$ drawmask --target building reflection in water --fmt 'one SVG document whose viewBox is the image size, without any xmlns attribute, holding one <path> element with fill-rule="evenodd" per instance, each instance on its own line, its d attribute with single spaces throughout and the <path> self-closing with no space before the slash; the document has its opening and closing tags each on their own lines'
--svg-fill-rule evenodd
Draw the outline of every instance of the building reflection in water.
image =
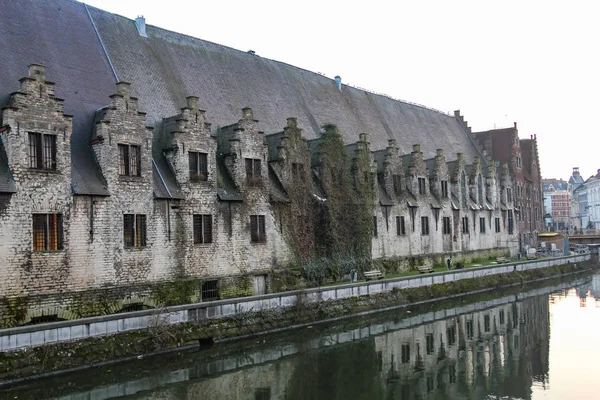
<svg viewBox="0 0 600 400">
<path fill-rule="evenodd" d="M 558 286 L 419 315 L 396 321 L 391 313 L 368 318 L 358 318 L 318 332 L 314 329 L 298 333 L 285 343 L 269 345 L 268 338 L 263 348 L 257 348 L 210 360 L 202 359 L 203 352 L 194 353 L 177 365 L 173 363 L 161 365 L 154 370 L 150 366 L 143 377 L 119 375 L 120 381 L 91 387 L 69 381 L 68 389 L 53 393 L 47 384 L 36 392 L 35 384 L 27 387 L 30 392 L 0 391 L 0 398 L 28 398 L 47 398 L 39 394 L 52 392 L 53 397 L 66 400 L 80 398 L 113 398 L 126 395 L 133 399 L 162 399 L 166 400 L 201 399 L 238 399 L 259 400 L 282 399 L 392 399 L 413 400 L 438 399 L 532 399 L 537 392 L 550 390 L 549 373 L 551 308 L 559 306 L 569 299 L 584 302 L 592 307 L 598 304 L 594 296 L 600 293 L 600 279 L 595 279 L 576 289 L 562 290 Z"/>
</svg>

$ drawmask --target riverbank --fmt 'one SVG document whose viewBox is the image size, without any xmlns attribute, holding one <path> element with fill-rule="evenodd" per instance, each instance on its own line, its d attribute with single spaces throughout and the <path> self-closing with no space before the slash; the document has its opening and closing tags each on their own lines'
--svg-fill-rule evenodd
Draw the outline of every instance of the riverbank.
<svg viewBox="0 0 600 400">
<path fill-rule="evenodd" d="M 381 281 L 264 296 L 236 300 L 235 304 L 220 302 L 184 306 L 150 312 L 125 313 L 120 316 L 110 316 L 113 321 L 136 318 L 139 325 L 142 317 L 146 319 L 146 328 L 108 334 L 106 328 L 104 334 L 80 340 L 58 341 L 62 333 L 79 321 L 71 321 L 1 330 L 0 337 L 5 345 L 13 337 L 15 347 L 19 345 L 17 335 L 29 336 L 29 345 L 0 353 L 0 380 L 5 381 L 20 377 L 44 374 L 162 351 L 246 337 L 254 335 L 287 330 L 306 325 L 343 318 L 363 313 L 367 314 L 379 310 L 426 303 L 441 299 L 448 301 L 455 297 L 501 287 L 508 287 L 538 280 L 584 272 L 592 269 L 591 265 L 585 264 L 586 258 L 581 256 L 541 260 L 527 264 L 505 265 L 480 269 Z M 33 336 L 45 328 L 55 333 L 55 343 L 36 346 L 32 345 Z M 79 320 L 87 327 L 88 333 L 94 333 L 94 324 L 111 322 L 111 318 Z M 185 314 L 189 318 L 185 321 L 176 320 Z M 262 307 L 265 302 L 273 307 Z M 255 306 L 249 307 L 249 302 L 253 302 Z M 493 274 L 495 270 L 503 272 Z M 290 301 L 295 296 L 296 302 Z"/>
</svg>

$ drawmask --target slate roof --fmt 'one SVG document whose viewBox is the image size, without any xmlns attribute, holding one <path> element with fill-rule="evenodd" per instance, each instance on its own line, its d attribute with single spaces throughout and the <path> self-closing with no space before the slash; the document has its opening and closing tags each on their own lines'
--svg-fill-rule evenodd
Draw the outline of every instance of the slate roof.
<svg viewBox="0 0 600 400">
<path fill-rule="evenodd" d="M 2 141 L 0 141 L 0 193 L 16 193 L 16 187 L 11 172 L 9 168 L 7 159 L 3 145 Z"/>
<path fill-rule="evenodd" d="M 3 2 L 0 17 L 0 48 L 11 57 L 4 57 L 0 82 L 0 106 L 7 103 L 9 94 L 19 89 L 18 79 L 27 75 L 27 66 L 33 62 L 47 66 L 47 79 L 56 83 L 56 96 L 65 99 L 65 113 L 73 115 L 72 156 L 72 187 L 75 194 L 108 195 L 105 182 L 96 163 L 90 144 L 95 111 L 109 103 L 109 96 L 117 90 L 114 84 L 117 80 L 131 82 L 133 95 L 139 98 L 139 109 L 147 113 L 148 123 L 158 126 L 163 118 L 178 114 L 188 95 L 198 96 L 201 108 L 206 109 L 207 121 L 217 128 L 239 120 L 240 109 L 247 106 L 253 108 L 255 117 L 261 121 L 261 131 L 280 132 L 286 117 L 296 117 L 306 139 L 320 138 L 320 126 L 335 122 L 347 143 L 357 142 L 360 133 L 368 132 L 372 150 L 385 149 L 389 139 L 395 139 L 401 154 L 412 152 L 412 144 L 420 144 L 425 158 L 435 157 L 435 148 L 443 148 L 448 161 L 452 161 L 458 152 L 464 152 L 467 164 L 478 154 L 478 150 L 460 122 L 453 116 L 344 85 L 338 90 L 333 79 L 283 63 L 195 38 L 147 25 L 147 38 L 140 37 L 135 26 L 135 21 L 70 0 L 20 0 Z M 178 188 L 168 165 L 160 154 L 154 154 L 155 168 L 163 179 L 155 179 L 157 196 L 175 195 Z M 220 198 L 239 198 L 225 182 L 219 193 Z M 6 172 L 0 169 L 1 179 L 7 180 Z"/>
<path fill-rule="evenodd" d="M 106 184 L 96 164 L 89 141 L 91 134 L 95 110 L 109 102 L 108 96 L 115 91 L 115 81 L 83 4 L 67 0 L 20 0 L 18 1 L 3 1 L 0 16 L 0 47 L 4 56 L 2 60 L 2 71 L 0 75 L 0 105 L 7 105 L 9 98 L 9 94 L 19 90 L 19 79 L 28 75 L 28 65 L 35 63 L 43 64 L 47 67 L 45 79 L 56 83 L 55 90 L 56 96 L 65 100 L 65 113 L 73 116 L 73 132 L 71 142 L 72 166 L 72 187 L 75 194 L 107 195 Z M 3 174 L 0 169 L 0 180 Z"/>
<path fill-rule="evenodd" d="M 464 152 L 467 160 L 471 161 L 478 152 L 460 122 L 453 116 L 343 85 L 342 91 L 338 90 L 333 79 L 283 63 L 149 25 L 145 25 L 148 38 L 140 37 L 133 20 L 90 7 L 91 14 L 97 26 L 120 80 L 131 82 L 133 92 L 139 99 L 140 108 L 148 113 L 149 121 L 157 121 L 164 117 L 176 114 L 185 103 L 185 96 L 198 95 L 201 107 L 207 111 L 207 121 L 222 126 L 238 120 L 240 108 L 250 106 L 265 132 L 280 132 L 286 117 L 296 117 L 307 139 L 320 137 L 320 127 L 328 122 L 336 124 L 344 136 L 345 143 L 357 142 L 360 132 L 370 133 L 371 150 L 385 149 L 389 139 L 395 138 L 401 153 L 410 153 L 413 144 L 420 143 L 426 158 L 435 156 L 435 148 L 443 148 L 451 161 L 457 152 Z"/>
</svg>

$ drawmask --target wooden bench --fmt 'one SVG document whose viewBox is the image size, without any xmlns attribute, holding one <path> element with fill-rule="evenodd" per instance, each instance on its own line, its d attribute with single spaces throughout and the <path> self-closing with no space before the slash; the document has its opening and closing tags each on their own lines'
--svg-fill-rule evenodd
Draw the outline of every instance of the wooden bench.
<svg viewBox="0 0 600 400">
<path fill-rule="evenodd" d="M 420 274 L 425 273 L 433 273 L 434 271 L 433 267 L 431 266 L 418 266 L 417 268 Z"/>
<path fill-rule="evenodd" d="M 507 258 L 505 257 L 497 257 L 496 260 L 498 264 L 504 263 L 508 262 Z"/>
<path fill-rule="evenodd" d="M 383 274 L 378 270 L 372 270 L 368 271 L 364 271 L 363 275 L 368 282 L 371 279 L 383 279 Z"/>
</svg>

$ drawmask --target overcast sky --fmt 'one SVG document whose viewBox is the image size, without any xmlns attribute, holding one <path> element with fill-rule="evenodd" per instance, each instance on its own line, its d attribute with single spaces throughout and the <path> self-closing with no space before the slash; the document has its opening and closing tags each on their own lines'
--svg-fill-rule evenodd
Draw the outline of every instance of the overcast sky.
<svg viewBox="0 0 600 400">
<path fill-rule="evenodd" d="M 459 109 L 474 131 L 508 127 L 517 122 L 521 139 L 537 134 L 543 176 L 567 179 L 573 166 L 579 167 L 584 178 L 594 174 L 600 166 L 597 155 L 600 149 L 599 126 L 593 119 L 600 111 L 600 87 L 599 22 L 600 1 L 497 1 L 428 1 L 424 0 L 351 2 L 305 0 L 301 2 L 275 1 L 211 1 L 85 0 L 87 4 L 134 19 L 138 15 L 144 15 L 148 24 L 183 33 L 244 51 L 251 49 L 261 56 L 291 64 L 332 77 L 339 74 L 345 83 L 448 112 Z"/>
</svg>

